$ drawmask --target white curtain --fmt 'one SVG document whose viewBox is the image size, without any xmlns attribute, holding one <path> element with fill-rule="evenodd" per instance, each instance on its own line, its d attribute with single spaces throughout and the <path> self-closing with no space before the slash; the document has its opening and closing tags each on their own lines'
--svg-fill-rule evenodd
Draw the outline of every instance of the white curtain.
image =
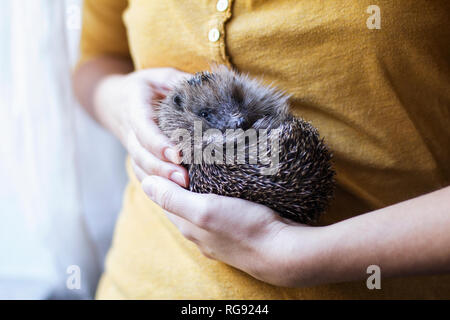
<svg viewBox="0 0 450 320">
<path fill-rule="evenodd" d="M 120 204 L 125 178 L 123 166 L 124 152 L 113 138 L 95 125 L 75 104 L 71 90 L 70 78 L 71 66 L 75 60 L 78 40 L 80 3 L 76 0 L 0 0 L 0 124 L 0 299 L 87 299 L 93 297 Z M 68 279 L 79 275 L 80 287 L 67 286 Z M 80 269 L 80 273 L 73 274 L 73 266 Z"/>
</svg>

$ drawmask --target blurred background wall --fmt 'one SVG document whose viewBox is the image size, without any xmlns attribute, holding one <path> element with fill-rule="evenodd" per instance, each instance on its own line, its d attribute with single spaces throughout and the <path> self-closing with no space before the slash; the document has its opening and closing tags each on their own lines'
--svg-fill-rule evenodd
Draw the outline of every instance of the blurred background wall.
<svg viewBox="0 0 450 320">
<path fill-rule="evenodd" d="M 93 122 L 75 102 L 71 91 L 70 74 L 77 60 L 79 35 L 81 27 L 81 0 L 0 0 L 0 123 L 0 299 L 88 299 L 93 297 L 111 239 L 113 229 L 121 204 L 122 195 L 126 180 L 124 167 L 125 153 L 116 140 Z M 80 270 L 80 286 L 67 284 L 79 273 L 73 270 Z"/>
</svg>

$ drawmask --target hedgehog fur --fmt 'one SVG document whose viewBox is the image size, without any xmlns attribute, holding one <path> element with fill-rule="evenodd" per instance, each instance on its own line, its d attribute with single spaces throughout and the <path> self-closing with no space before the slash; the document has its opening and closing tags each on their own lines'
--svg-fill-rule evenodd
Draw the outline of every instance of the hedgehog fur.
<svg viewBox="0 0 450 320">
<path fill-rule="evenodd" d="M 175 85 L 174 90 L 155 108 L 160 129 L 183 151 L 183 164 L 189 172 L 190 183 L 189 190 L 199 193 L 211 193 L 231 197 L 241 198 L 267 206 L 277 212 L 280 216 L 297 222 L 310 224 L 315 223 L 326 208 L 334 193 L 334 171 L 331 164 L 332 154 L 313 126 L 302 119 L 294 116 L 289 112 L 288 96 L 275 88 L 266 86 L 256 80 L 222 66 L 217 66 L 210 72 L 199 72 L 191 78 Z M 253 147 L 258 147 L 262 140 L 257 141 L 245 140 L 245 130 L 254 129 L 258 138 L 262 136 L 259 130 L 267 129 L 267 136 L 280 139 L 278 149 L 268 142 L 256 156 L 250 153 Z M 236 147 L 239 138 L 244 139 L 246 155 L 243 163 L 238 161 L 237 153 L 218 152 L 219 148 L 232 145 Z M 203 159 L 195 161 L 195 150 L 202 150 L 214 144 L 212 155 L 217 159 L 224 160 L 211 163 Z M 174 133 L 183 128 L 194 138 L 194 123 L 198 123 L 197 129 L 201 128 L 202 132 L 213 132 L 203 135 L 200 140 L 190 139 L 182 139 Z M 273 152 L 278 152 L 278 161 L 275 169 L 270 175 L 261 170 L 269 167 L 261 160 L 270 158 Z"/>
</svg>

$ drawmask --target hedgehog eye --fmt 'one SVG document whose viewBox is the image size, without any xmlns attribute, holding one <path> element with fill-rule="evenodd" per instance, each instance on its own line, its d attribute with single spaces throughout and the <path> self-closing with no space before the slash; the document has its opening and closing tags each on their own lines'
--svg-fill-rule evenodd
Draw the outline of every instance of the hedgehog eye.
<svg viewBox="0 0 450 320">
<path fill-rule="evenodd" d="M 176 94 L 173 98 L 173 102 L 176 106 L 181 107 L 182 105 L 182 97 L 180 95 Z"/>
<path fill-rule="evenodd" d="M 210 113 L 207 109 L 203 109 L 199 111 L 198 116 L 199 116 L 205 119 L 208 119 L 210 115 Z"/>
</svg>

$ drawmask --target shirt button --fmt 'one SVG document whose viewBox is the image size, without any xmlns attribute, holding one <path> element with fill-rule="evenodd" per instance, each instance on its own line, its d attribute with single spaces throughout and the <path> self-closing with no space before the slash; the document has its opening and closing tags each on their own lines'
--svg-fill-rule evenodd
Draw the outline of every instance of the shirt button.
<svg viewBox="0 0 450 320">
<path fill-rule="evenodd" d="M 214 28 L 210 30 L 208 35 L 209 41 L 213 42 L 217 42 L 218 41 L 220 37 L 220 33 L 218 29 L 216 28 Z"/>
<path fill-rule="evenodd" d="M 227 0 L 219 0 L 216 7 L 219 12 L 223 12 L 223 11 L 227 10 L 227 9 L 229 5 L 229 1 Z"/>
</svg>

